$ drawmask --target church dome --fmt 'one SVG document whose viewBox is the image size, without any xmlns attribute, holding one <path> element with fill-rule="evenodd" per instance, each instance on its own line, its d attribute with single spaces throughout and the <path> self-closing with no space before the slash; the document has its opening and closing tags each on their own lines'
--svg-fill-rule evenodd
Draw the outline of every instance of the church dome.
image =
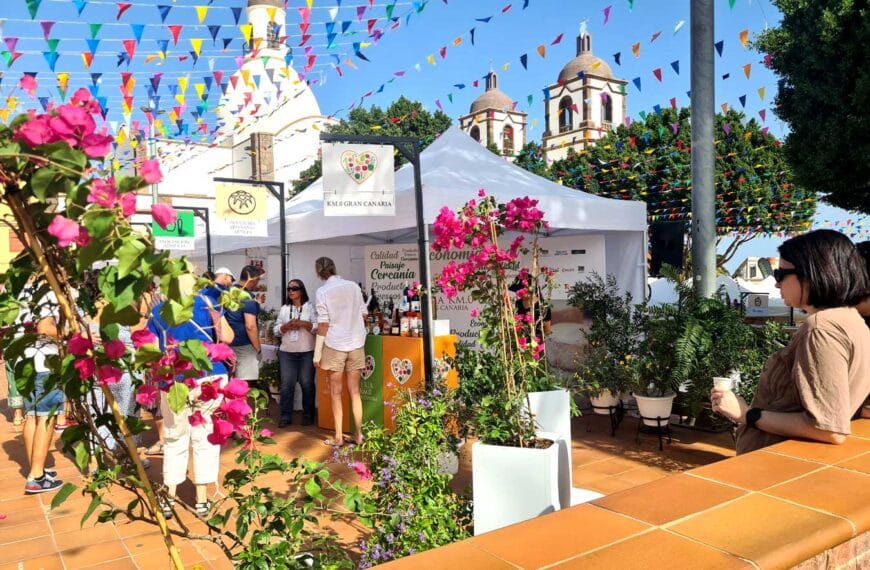
<svg viewBox="0 0 870 570">
<path fill-rule="evenodd" d="M 577 56 L 566 64 L 561 71 L 558 77 L 558 81 L 568 81 L 577 77 L 580 72 L 610 79 L 614 78 L 611 67 L 601 59 L 593 55 L 591 48 L 591 35 L 584 31 L 577 37 Z"/>
<path fill-rule="evenodd" d="M 486 91 L 473 101 L 470 108 L 470 113 L 473 114 L 485 110 L 491 109 L 496 110 L 509 109 L 513 109 L 513 100 L 507 95 L 498 89 L 498 78 L 494 71 L 490 71 L 486 78 Z"/>
</svg>

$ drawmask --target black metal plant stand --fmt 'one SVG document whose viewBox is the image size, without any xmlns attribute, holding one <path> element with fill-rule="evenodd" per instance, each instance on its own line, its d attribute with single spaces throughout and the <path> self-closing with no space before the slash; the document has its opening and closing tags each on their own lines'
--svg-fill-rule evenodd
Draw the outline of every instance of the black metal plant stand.
<svg viewBox="0 0 870 570">
<path fill-rule="evenodd" d="M 672 439 L 670 427 L 670 417 L 664 418 L 659 417 L 651 418 L 640 416 L 635 440 L 638 445 L 640 442 L 640 433 L 647 433 L 656 434 L 658 437 L 660 451 L 663 451 L 663 436 L 667 436 L 668 443 L 672 445 Z M 653 426 L 647 425 L 644 420 L 654 422 L 658 425 Z"/>
<path fill-rule="evenodd" d="M 607 410 L 609 417 L 611 428 L 611 437 L 614 437 L 617 429 L 624 417 L 625 413 L 624 407 L 622 401 L 619 399 L 617 406 L 597 406 L 590 404 L 593 411 L 600 410 Z M 587 424 L 587 433 L 590 429 Z"/>
</svg>

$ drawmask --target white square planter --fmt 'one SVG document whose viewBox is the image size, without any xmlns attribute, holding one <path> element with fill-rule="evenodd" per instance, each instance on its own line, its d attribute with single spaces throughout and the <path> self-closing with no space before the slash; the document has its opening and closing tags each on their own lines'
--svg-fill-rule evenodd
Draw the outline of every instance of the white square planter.
<svg viewBox="0 0 870 570">
<path fill-rule="evenodd" d="M 555 511 L 560 508 L 558 478 L 559 468 L 558 445 L 554 444 L 546 449 L 536 449 L 489 445 L 477 442 L 472 445 L 472 470 L 474 534 L 477 535 Z M 556 435 L 552 434 L 551 439 L 557 439 Z"/>
<path fill-rule="evenodd" d="M 571 505 L 572 469 L 572 459 L 571 455 L 572 439 L 570 417 L 570 393 L 566 390 L 560 389 L 543 392 L 530 392 L 528 396 L 535 422 L 536 432 L 539 436 L 544 437 L 543 432 L 553 433 L 559 448 L 559 482 L 560 504 L 566 506 Z"/>
</svg>

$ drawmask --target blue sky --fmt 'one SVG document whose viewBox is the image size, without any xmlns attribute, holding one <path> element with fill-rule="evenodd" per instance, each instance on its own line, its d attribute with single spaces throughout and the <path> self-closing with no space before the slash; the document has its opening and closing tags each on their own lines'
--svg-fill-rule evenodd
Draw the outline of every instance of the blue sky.
<svg viewBox="0 0 870 570">
<path fill-rule="evenodd" d="M 308 30 L 311 38 L 301 47 L 299 7 L 306 7 L 306 0 L 290 0 L 287 19 L 289 42 L 294 48 L 294 68 L 303 70 L 306 46 L 318 56 L 308 77 L 324 113 L 345 116 L 351 104 L 386 106 L 401 95 L 421 101 L 433 111 L 437 101 L 454 120 L 466 113 L 472 101 L 484 90 L 482 80 L 476 89 L 472 84 L 494 68 L 500 75 L 500 88 L 516 101 L 518 109 L 529 113 L 529 140 L 539 140 L 543 131 L 543 87 L 554 82 L 563 65 L 573 57 L 580 22 L 585 19 L 593 38 L 593 51 L 612 67 L 615 75 L 628 81 L 628 112 L 633 117 L 658 105 L 666 107 L 674 96 L 679 106 L 689 105 L 689 2 L 685 0 L 528 0 L 491 0 L 429 0 L 418 13 L 419 1 L 397 1 L 392 11 L 400 26 L 391 30 L 386 17 L 388 0 L 314 0 Z M 1 59 L 3 97 L 18 96 L 25 108 L 40 104 L 15 88 L 22 72 L 36 72 L 39 85 L 35 96 L 59 101 L 56 73 L 70 72 L 69 91 L 92 84 L 92 73 L 101 73 L 96 90 L 106 101 L 112 126 L 123 121 L 120 71 L 132 71 L 135 82 L 132 119 L 147 124 L 138 107 L 148 104 L 150 79 L 155 72 L 163 73 L 157 92 L 162 110 L 177 108 L 178 78 L 186 76 L 189 81 L 182 118 L 190 131 L 196 131 L 196 119 L 191 114 L 200 102 L 193 85 L 211 81 L 204 120 L 209 131 L 217 127 L 212 111 L 221 94 L 212 71 L 223 71 L 225 83 L 241 54 L 242 33 L 234 22 L 233 7 L 242 9 L 240 24 L 245 23 L 244 0 L 133 0 L 119 19 L 117 2 L 106 0 L 76 0 L 83 9 L 79 16 L 74 0 L 42 0 L 35 19 L 31 20 L 25 0 L 4 0 L 0 9 L 4 39 L 18 38 L 15 51 L 23 53 L 8 70 Z M 759 111 L 766 111 L 765 124 L 775 136 L 782 136 L 786 128 L 771 110 L 777 80 L 761 63 L 762 55 L 740 45 L 740 31 L 749 30 L 749 38 L 780 19 L 777 10 L 766 0 L 736 0 L 732 10 L 726 0 L 716 2 L 716 41 L 724 41 L 722 56 L 716 56 L 716 100 L 760 120 Z M 822 206 L 817 219 L 863 223 L 867 240 L 870 227 L 867 219 Z M 779 239 L 757 239 L 741 248 L 741 255 L 774 255 Z M 90 69 L 84 67 L 81 52 L 89 51 L 90 23 L 102 23 L 96 55 Z M 59 40 L 54 73 L 43 52 L 51 51 L 43 35 L 43 21 L 55 21 L 47 37 Z M 134 39 L 137 32 L 142 34 L 130 65 L 117 66 L 118 54 L 124 51 L 123 40 Z M 164 24 L 182 26 L 177 47 L 160 18 L 160 5 L 170 7 Z M 326 29 L 333 17 L 338 34 L 331 49 L 327 44 Z M 369 19 L 384 34 L 376 44 L 368 36 Z M 203 39 L 199 61 L 193 62 L 191 39 Z M 167 58 L 145 59 L 158 53 L 161 40 L 169 40 Z M 369 62 L 354 55 L 354 43 L 367 41 L 373 45 L 359 49 Z M 208 11 L 200 25 L 196 6 Z M 632 45 L 639 42 L 639 58 L 632 53 Z M 527 70 L 520 63 L 521 55 L 527 54 Z M 746 64 L 752 65 L 748 79 L 743 71 Z M 538 47 L 544 45 L 545 57 L 539 56 Z M 661 69 L 661 82 L 652 72 Z M 366 7 L 358 19 L 358 6 Z M 678 61 L 679 75 L 671 64 Z M 232 42 L 223 50 L 224 38 Z M 606 25 L 604 11 L 610 7 Z"/>
</svg>

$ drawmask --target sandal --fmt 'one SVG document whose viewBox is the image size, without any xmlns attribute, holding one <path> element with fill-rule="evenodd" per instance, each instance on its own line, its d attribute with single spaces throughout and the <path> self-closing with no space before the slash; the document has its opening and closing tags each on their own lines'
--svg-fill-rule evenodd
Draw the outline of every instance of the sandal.
<svg viewBox="0 0 870 570">
<path fill-rule="evenodd" d="M 61 424 L 62 423 L 56 423 L 54 427 L 54 431 L 58 433 L 60 433 L 64 431 L 70 425 L 69 423 L 65 423 Z"/>
<path fill-rule="evenodd" d="M 158 441 L 155 443 L 145 451 L 145 455 L 152 455 L 156 456 L 158 455 L 163 456 L 164 442 Z"/>
<path fill-rule="evenodd" d="M 204 519 L 208 516 L 210 512 L 212 507 L 212 503 L 209 499 L 204 502 L 199 502 L 195 503 L 195 513 L 198 518 Z"/>
<path fill-rule="evenodd" d="M 24 417 L 14 417 L 12 424 L 14 432 L 18 433 L 23 431 Z"/>
<path fill-rule="evenodd" d="M 166 499 L 160 498 L 158 502 L 165 520 L 173 519 L 174 515 L 174 511 L 175 499 Z"/>
<path fill-rule="evenodd" d="M 329 437 L 331 438 L 326 438 L 323 442 L 323 444 L 329 447 L 342 447 L 345 443 L 344 437 L 342 440 L 338 441 L 333 438 Z"/>
</svg>

